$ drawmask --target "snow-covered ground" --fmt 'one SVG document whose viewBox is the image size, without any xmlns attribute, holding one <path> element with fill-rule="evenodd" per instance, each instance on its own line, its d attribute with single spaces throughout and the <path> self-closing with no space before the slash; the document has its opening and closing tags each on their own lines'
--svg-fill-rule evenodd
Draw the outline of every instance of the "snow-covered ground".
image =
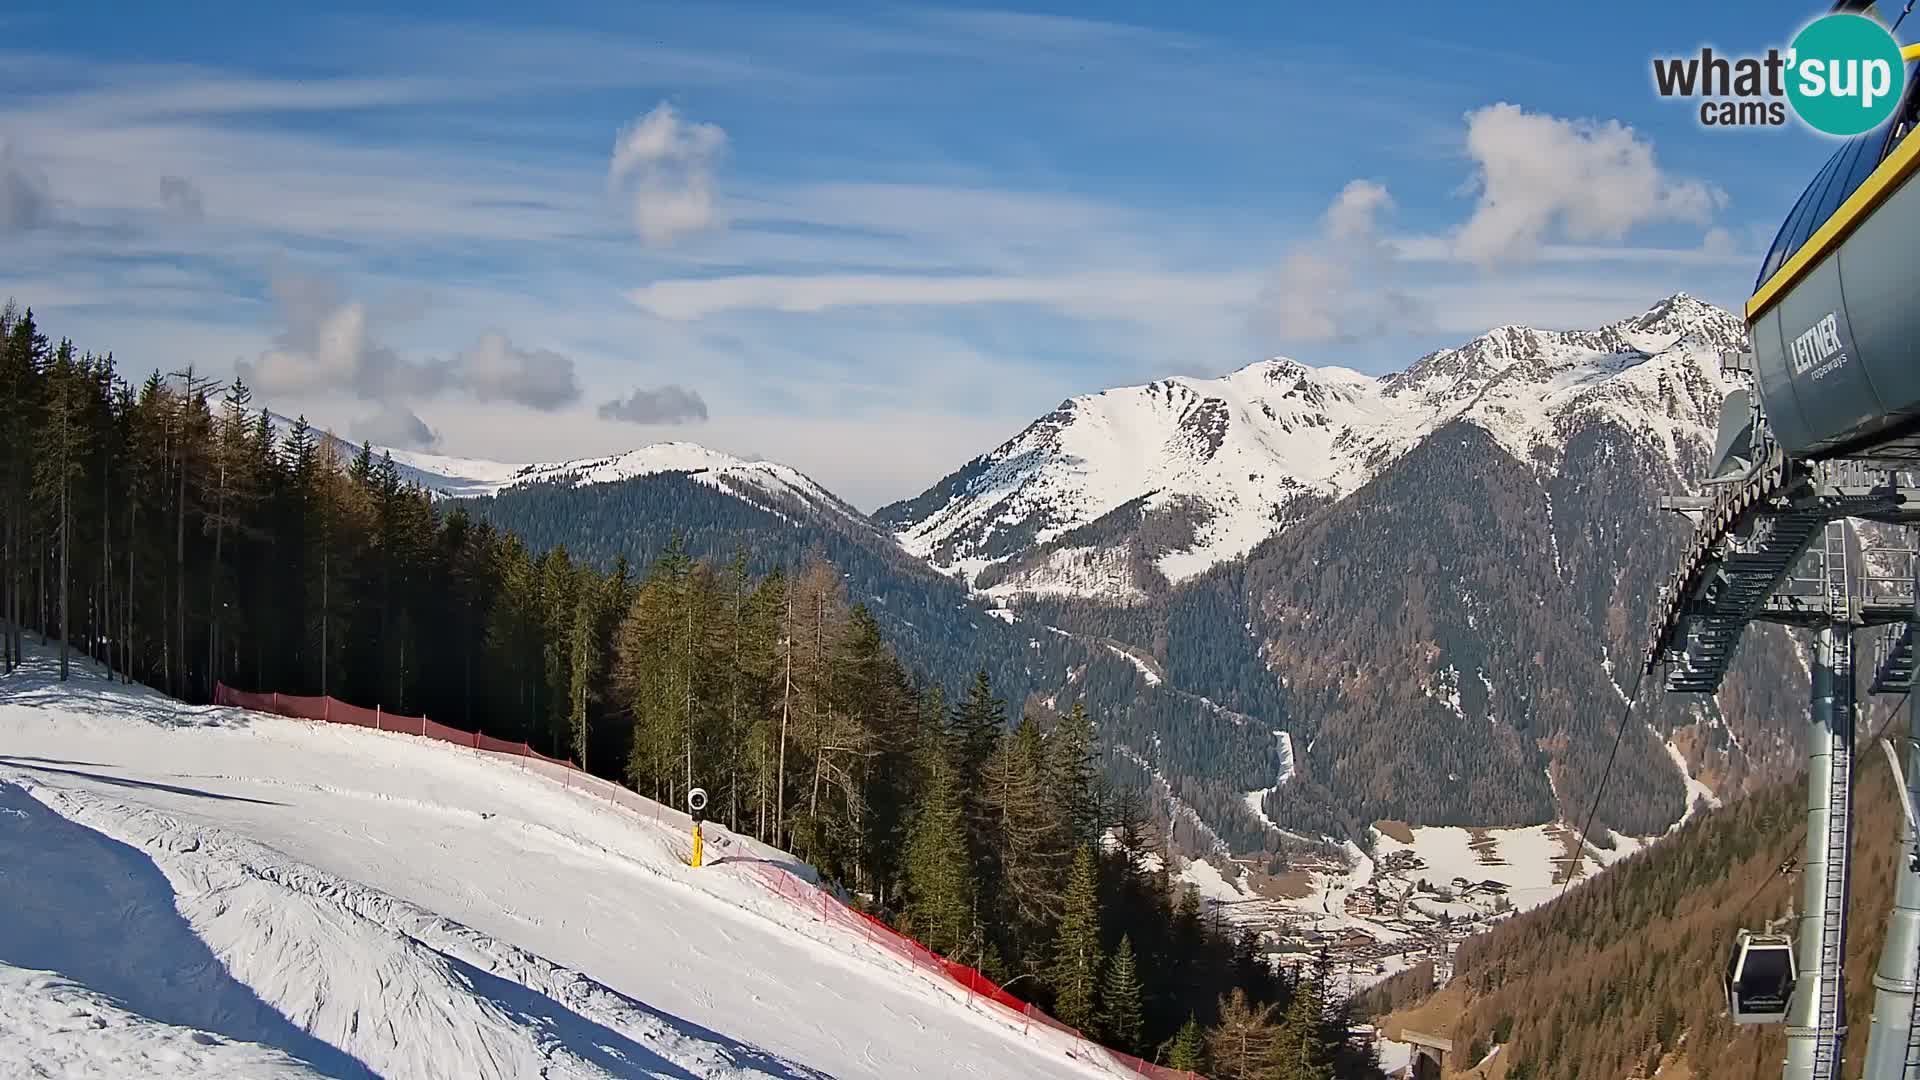
<svg viewBox="0 0 1920 1080">
<path fill-rule="evenodd" d="M 1287 835 L 1298 836 L 1282 828 L 1265 812 L 1264 803 L 1266 797 L 1288 782 L 1296 773 L 1296 761 L 1291 734 L 1285 731 L 1276 731 L 1280 761 L 1279 773 L 1273 786 L 1244 793 L 1243 799 L 1250 813 L 1268 829 Z"/>
<path fill-rule="evenodd" d="M 51 683 L 41 656 L 24 672 L 0 680 L 0 996 L 0 1074 L 29 1061 L 68 1076 L 411 1077 L 1074 1077 L 1111 1075 L 1073 1038 L 968 1004 L 962 992 L 770 892 L 751 868 L 790 857 L 740 839 L 714 836 L 707 869 L 686 868 L 684 831 L 665 814 L 656 822 L 472 750 L 405 736 L 176 703 L 86 671 L 67 687 Z"/>
<path fill-rule="evenodd" d="M 1678 829 L 1694 817 L 1703 802 L 1707 807 L 1716 809 L 1721 806 L 1721 801 L 1709 786 L 1697 779 L 1691 774 L 1685 756 L 1669 737 L 1664 740 L 1664 747 L 1679 772 L 1686 789 L 1686 807 L 1681 817 L 1667 830 L 1671 832 Z"/>
<path fill-rule="evenodd" d="M 1566 851 L 1563 826 L 1541 825 L 1527 827 L 1475 830 L 1458 827 L 1421 827 L 1412 829 L 1413 842 L 1409 845 L 1373 829 L 1376 856 L 1383 862 L 1396 852 L 1411 851 L 1424 867 L 1400 875 L 1409 880 L 1424 879 L 1435 886 L 1451 889 L 1455 878 L 1466 878 L 1469 882 L 1496 881 L 1507 886 L 1506 900 L 1517 910 L 1526 910 L 1551 900 L 1562 888 L 1556 880 L 1565 863 Z M 1615 835 L 1615 850 L 1604 851 L 1589 845 L 1581 862 L 1581 876 L 1590 876 L 1642 846 L 1636 839 Z M 1481 845 L 1489 852 L 1490 863 L 1473 847 L 1477 834 L 1491 843 Z M 1478 901 L 1483 907 L 1493 902 L 1491 894 Z"/>
<path fill-rule="evenodd" d="M 1162 681 L 1160 675 L 1145 661 L 1131 651 L 1110 644 L 1105 647 L 1115 655 L 1129 662 L 1140 672 L 1148 686 L 1158 686 Z"/>
</svg>

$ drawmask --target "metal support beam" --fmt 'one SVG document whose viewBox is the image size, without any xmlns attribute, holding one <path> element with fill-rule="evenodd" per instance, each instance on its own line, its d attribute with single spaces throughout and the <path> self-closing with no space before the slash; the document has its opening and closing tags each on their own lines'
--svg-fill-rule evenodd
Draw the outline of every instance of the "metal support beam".
<svg viewBox="0 0 1920 1080">
<path fill-rule="evenodd" d="M 1920 1080 L 1920 999 L 1920 836 L 1911 815 L 1903 823 L 1896 872 L 1894 905 L 1889 915 L 1885 942 L 1874 979 L 1875 999 L 1864 1076 L 1892 1080 Z M 1907 791 L 1907 805 L 1920 804 L 1920 699 L 1910 693 L 1906 702 L 1909 717 L 1905 775 L 1903 781 Z M 1920 622 L 1920 593 L 1916 593 L 1915 622 Z"/>
<path fill-rule="evenodd" d="M 1851 773 L 1854 726 L 1853 670 L 1850 629 L 1830 624 L 1817 630 L 1808 739 L 1807 839 L 1802 872 L 1802 911 L 1796 943 L 1799 977 L 1789 1015 L 1784 1080 L 1838 1080 L 1841 1057 L 1846 1031 L 1844 961 L 1850 871 Z M 1844 580 L 1845 559 L 1835 568 Z"/>
</svg>

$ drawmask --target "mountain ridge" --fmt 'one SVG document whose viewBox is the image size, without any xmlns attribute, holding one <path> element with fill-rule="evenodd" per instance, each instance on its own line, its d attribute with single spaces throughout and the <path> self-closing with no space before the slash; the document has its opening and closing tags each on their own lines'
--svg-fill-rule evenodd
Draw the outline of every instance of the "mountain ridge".
<svg viewBox="0 0 1920 1080">
<path fill-rule="evenodd" d="M 1000 446 L 973 459 L 920 494 L 881 508 L 871 516 L 917 556 L 998 598 L 1047 593 L 1134 600 L 1191 579 L 1213 566 L 1242 557 L 1322 503 L 1348 497 L 1412 447 L 1457 419 L 1478 424 L 1522 462 L 1556 454 L 1582 415 L 1607 410 L 1631 425 L 1664 413 L 1671 422 L 1653 433 L 1671 461 L 1682 458 L 1684 441 L 1710 438 L 1726 383 L 1718 374 L 1718 353 L 1745 339 L 1737 315 L 1677 292 L 1640 313 L 1588 330 L 1546 330 L 1510 324 L 1493 328 L 1459 346 L 1430 352 L 1399 371 L 1373 377 L 1343 367 L 1313 367 L 1289 356 L 1261 360 L 1214 379 L 1177 377 L 1071 397 Z M 1073 535 L 1125 508 L 1133 525 L 1159 517 L 1169 526 L 1158 550 L 1126 554 L 1122 528 L 1108 528 L 1104 539 Z"/>
<path fill-rule="evenodd" d="M 697 550 L 711 558 L 787 562 L 803 547 L 822 544 L 927 675 L 953 686 L 983 660 L 1010 702 L 1084 698 L 1108 744 L 1146 759 L 1108 754 L 1109 772 L 1125 782 L 1162 786 L 1237 851 L 1284 848 L 1284 830 L 1340 836 L 1371 815 L 1428 824 L 1532 825 L 1589 801 L 1620 691 L 1606 659 L 1637 652 L 1631 636 L 1681 522 L 1652 514 L 1661 493 L 1689 488 L 1709 447 L 1726 383 L 1717 356 L 1745 336 L 1737 316 L 1681 293 L 1594 330 L 1558 331 L 1505 325 L 1380 377 L 1271 357 L 1212 380 L 1176 378 L 1070 398 L 993 452 L 978 456 L 920 495 L 864 516 L 800 474 L 690 446 L 537 466 L 504 466 L 472 479 L 497 495 L 462 501 L 538 546 L 560 543 L 592 561 L 651 557 L 671 531 L 704 530 Z M 1603 825 L 1636 835 L 1656 834 L 1687 813 L 1698 790 L 1736 794 L 1780 767 L 1768 718 L 1800 694 L 1780 676 L 1793 662 L 1786 636 L 1761 634 L 1719 701 L 1651 706 L 1629 740 Z M 1275 731 L 1289 734 L 1295 779 L 1282 788 Z M 1424 755 L 1393 734 L 1414 731 L 1457 752 Z M 451 474 L 464 470 L 456 459 L 394 455 Z M 1125 448 L 1089 467 L 1078 443 Z M 1304 473 L 1275 449 L 1319 453 Z M 1450 600 L 1471 579 L 1482 595 Z M 1409 803 L 1410 783 L 1437 793 Z"/>
</svg>

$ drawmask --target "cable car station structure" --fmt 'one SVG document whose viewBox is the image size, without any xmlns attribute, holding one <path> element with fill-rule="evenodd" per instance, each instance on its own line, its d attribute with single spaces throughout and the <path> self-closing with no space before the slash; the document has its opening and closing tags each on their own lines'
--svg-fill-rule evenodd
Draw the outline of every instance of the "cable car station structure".
<svg viewBox="0 0 1920 1080">
<path fill-rule="evenodd" d="M 1920 185 L 1920 140 L 1908 137 L 1920 115 L 1920 49 L 1909 47 L 1905 97 L 1886 125 L 1841 143 L 1781 227 L 1745 309 L 1750 351 L 1725 357 L 1722 369 L 1748 385 L 1727 395 L 1704 496 L 1669 498 L 1662 505 L 1694 518 L 1695 534 L 1656 603 L 1645 670 L 1663 669 L 1668 693 L 1712 694 L 1719 689 L 1748 625 L 1761 621 L 1790 627 L 1813 637 L 1807 740 L 1807 826 L 1796 933 L 1741 931 L 1725 971 L 1729 1012 L 1736 1022 L 1787 1024 L 1786 1080 L 1836 1080 L 1847 1030 L 1844 969 L 1852 852 L 1852 782 L 1856 745 L 1856 635 L 1866 628 L 1882 628 L 1870 685 L 1875 693 L 1908 691 L 1916 670 L 1916 558 L 1909 538 L 1877 580 L 1848 519 L 1894 525 L 1908 539 L 1920 521 Z M 1894 904 L 1879 968 L 1864 1075 L 1871 1080 L 1920 1080 L 1920 839 L 1912 809 L 1920 790 L 1920 712 L 1909 694 L 1906 762 L 1889 747 L 1906 811 Z M 1872 5 L 1842 0 L 1833 11 L 1863 11 Z"/>
</svg>

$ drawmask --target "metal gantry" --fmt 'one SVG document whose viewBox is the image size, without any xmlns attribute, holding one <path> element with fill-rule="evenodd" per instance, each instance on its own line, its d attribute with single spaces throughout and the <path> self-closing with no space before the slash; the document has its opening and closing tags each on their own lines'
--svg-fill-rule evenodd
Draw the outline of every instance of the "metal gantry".
<svg viewBox="0 0 1920 1080">
<path fill-rule="evenodd" d="M 1662 506 L 1693 516 L 1697 527 L 1682 564 L 1660 591 L 1647 665 L 1664 667 L 1668 693 L 1716 693 L 1750 623 L 1763 622 L 1811 632 L 1813 648 L 1807 747 L 1807 838 L 1803 859 L 1795 966 L 1801 974 L 1787 1016 L 1788 1049 L 1784 1080 L 1835 1080 L 1840 1074 L 1846 1032 L 1845 981 L 1856 719 L 1855 632 L 1868 627 L 1889 627 L 1877 649 L 1873 691 L 1896 692 L 1909 688 L 1915 676 L 1916 556 L 1910 538 L 1894 549 L 1873 549 L 1849 519 L 1898 527 L 1904 539 L 1920 519 L 1920 487 L 1911 483 L 1912 462 L 1864 459 L 1792 460 L 1780 454 L 1756 405 L 1749 452 L 1721 455 L 1721 472 L 1707 481 L 1711 496 L 1671 497 Z M 1902 868 L 1885 954 L 1875 979 L 1876 999 L 1866 1076 L 1920 1080 L 1920 857 L 1919 853 Z M 1920 751 L 1911 751 L 1906 772 L 1909 785 L 1920 770 Z M 1909 851 L 1919 838 L 1911 821 L 1904 835 Z"/>
</svg>

